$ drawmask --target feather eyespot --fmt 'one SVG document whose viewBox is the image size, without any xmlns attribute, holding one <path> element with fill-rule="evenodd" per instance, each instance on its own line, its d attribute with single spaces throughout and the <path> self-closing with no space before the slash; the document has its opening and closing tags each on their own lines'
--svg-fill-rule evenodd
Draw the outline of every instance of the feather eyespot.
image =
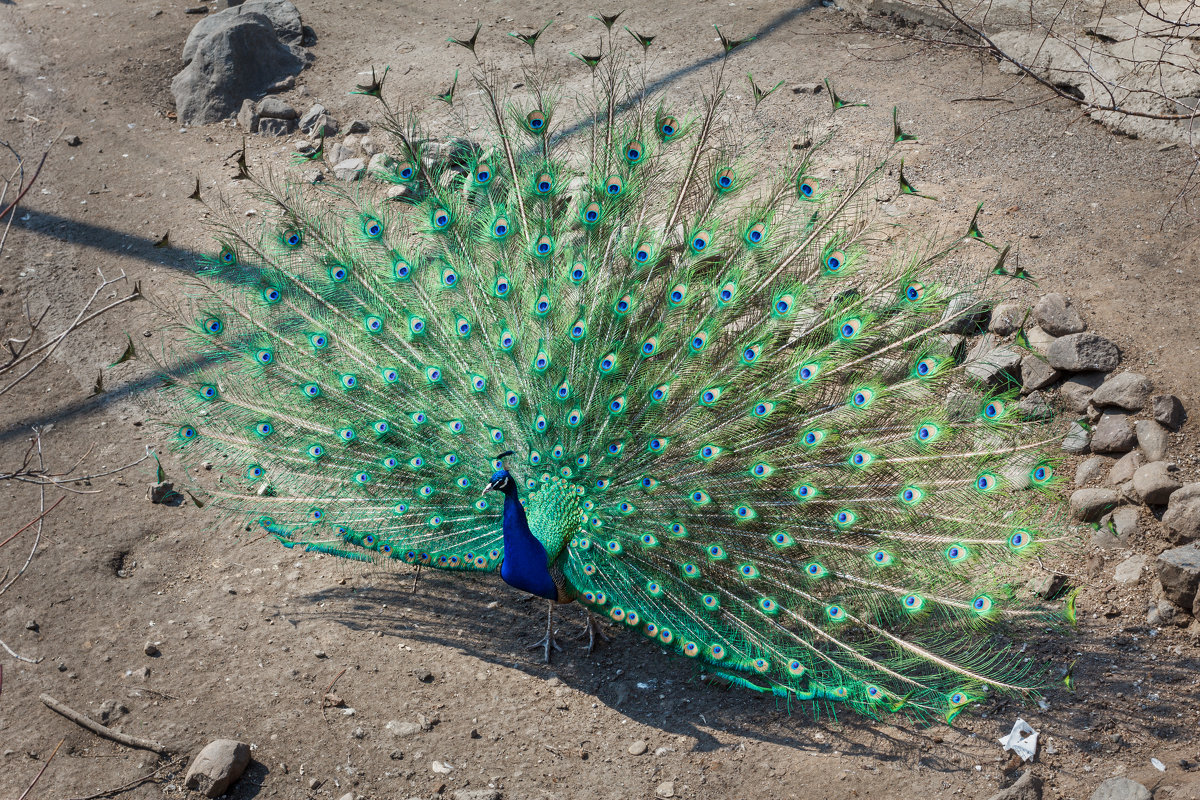
<svg viewBox="0 0 1200 800">
<path fill-rule="evenodd" d="M 911 594 L 903 597 L 901 601 L 905 611 L 910 613 L 914 613 L 923 609 L 925 604 L 924 598 L 918 595 Z"/>
<path fill-rule="evenodd" d="M 587 274 L 586 264 L 582 262 L 577 262 L 572 268 L 570 274 L 570 278 L 573 282 L 578 284 L 586 278 Z"/>
<path fill-rule="evenodd" d="M 635 140 L 626 145 L 624 153 L 626 160 L 631 164 L 637 164 L 643 157 L 644 153 L 644 149 L 640 141 Z"/>
<path fill-rule="evenodd" d="M 718 302 L 723 306 L 732 302 L 736 298 L 738 287 L 736 283 L 730 281 L 722 285 L 717 294 Z"/>
<path fill-rule="evenodd" d="M 285 245 L 291 248 L 299 247 L 302 243 L 302 233 L 296 229 L 287 229 L 281 234 L 281 239 Z"/>
<path fill-rule="evenodd" d="M 776 404 L 772 402 L 760 402 L 754 406 L 751 413 L 756 417 L 763 418 L 768 417 L 773 411 Z"/>
<path fill-rule="evenodd" d="M 703 230 L 693 234 L 689 243 L 690 248 L 696 253 L 700 253 L 708 247 L 711 237 L 711 232 Z"/>
<path fill-rule="evenodd" d="M 925 494 L 923 490 L 915 486 L 906 486 L 900 491 L 899 496 L 900 501 L 906 505 L 916 505 L 924 499 Z"/>
<path fill-rule="evenodd" d="M 848 460 L 853 467 L 860 468 L 864 468 L 874 461 L 874 456 L 871 452 L 864 450 L 858 450 L 853 452 Z"/>
<path fill-rule="evenodd" d="M 411 162 L 402 162 L 397 169 L 397 174 L 403 181 L 410 181 L 416 176 L 416 169 Z"/>
<path fill-rule="evenodd" d="M 693 351 L 698 353 L 703 351 L 707 345 L 708 339 L 708 332 L 700 331 L 693 336 L 690 343 L 690 347 Z"/>
<path fill-rule="evenodd" d="M 410 277 L 412 268 L 410 263 L 399 257 L 393 264 L 393 271 L 396 278 L 401 281 L 406 281 Z"/>
<path fill-rule="evenodd" d="M 791 660 L 788 664 L 787 668 L 789 673 L 794 676 L 803 676 L 806 671 L 806 669 L 800 661 L 796 660 Z"/>
<path fill-rule="evenodd" d="M 617 175 L 611 175 L 605 179 L 604 186 L 604 190 L 606 194 L 612 197 L 620 196 L 624 189 L 624 181 Z"/>
<path fill-rule="evenodd" d="M 925 285 L 919 282 L 912 282 L 907 285 L 905 289 L 905 297 L 911 302 L 915 302 L 921 300 L 925 294 Z"/>
<path fill-rule="evenodd" d="M 205 333 L 212 335 L 217 335 L 223 332 L 224 328 L 224 324 L 222 320 L 216 317 L 210 317 L 202 322 L 202 328 Z"/>
<path fill-rule="evenodd" d="M 719 171 L 713 178 L 713 183 L 718 192 L 724 193 L 734 188 L 736 183 L 736 174 L 732 169 L 726 168 Z"/>
<path fill-rule="evenodd" d="M 600 203 L 593 201 L 585 206 L 580 213 L 581 220 L 585 226 L 592 226 L 600 222 L 603 216 L 603 209 Z"/>
<path fill-rule="evenodd" d="M 489 165 L 485 162 L 481 162 L 477 165 L 473 175 L 473 179 L 476 185 L 481 186 L 487 185 L 491 180 L 493 176 Z"/>
<path fill-rule="evenodd" d="M 679 125 L 675 117 L 671 116 L 667 116 L 659 120 L 658 127 L 659 136 L 665 141 L 669 141 L 677 135 L 679 131 Z"/>
<path fill-rule="evenodd" d="M 270 422 L 263 421 L 256 424 L 254 429 L 257 435 L 264 438 L 270 435 L 274 432 L 274 429 Z"/>
<path fill-rule="evenodd" d="M 431 212 L 430 219 L 431 225 L 437 230 L 442 230 L 449 226 L 452 220 L 452 216 L 450 212 L 443 207 L 437 207 Z"/>
<path fill-rule="evenodd" d="M 577 427 L 582 420 L 582 415 L 580 409 L 574 409 L 567 415 L 566 422 L 569 427 Z"/>
<path fill-rule="evenodd" d="M 496 219 L 493 223 L 492 230 L 492 235 L 498 239 L 502 239 L 506 237 L 511 229 L 507 217 L 501 216 Z"/>
<path fill-rule="evenodd" d="M 229 248 L 223 248 L 218 255 L 218 259 L 222 265 L 229 266 L 236 265 L 238 260 L 235 252 Z"/>
<path fill-rule="evenodd" d="M 497 278 L 494 287 L 494 292 L 496 296 L 502 298 L 507 295 L 511 287 L 509 280 L 505 277 L 502 276 Z"/>
<path fill-rule="evenodd" d="M 940 363 L 935 359 L 927 357 L 918 361 L 913 370 L 917 378 L 926 378 L 935 373 Z"/>
<path fill-rule="evenodd" d="M 965 546 L 959 544 L 955 544 L 946 548 L 944 552 L 945 558 L 952 563 L 956 563 L 964 560 L 968 557 L 969 552 Z"/>
<path fill-rule="evenodd" d="M 994 602 L 988 595 L 980 595 L 973 600 L 972 605 L 972 610 L 979 615 L 984 615 L 993 609 Z"/>
<path fill-rule="evenodd" d="M 198 434 L 197 429 L 189 425 L 185 425 L 180 428 L 178 432 L 179 438 L 184 441 L 189 441 L 197 438 Z"/>
<path fill-rule="evenodd" d="M 687 286 L 683 284 L 676 284 L 670 291 L 668 295 L 668 301 L 673 307 L 681 304 L 686 299 L 687 291 Z"/>
<path fill-rule="evenodd" d="M 975 482 L 975 486 L 978 491 L 985 492 L 989 492 L 993 490 L 997 487 L 998 483 L 997 477 L 993 473 L 986 472 L 979 475 Z"/>
<path fill-rule="evenodd" d="M 534 249 L 536 255 L 543 257 L 552 254 L 554 247 L 554 239 L 549 235 L 543 235 L 535 242 Z"/>
<path fill-rule="evenodd" d="M 669 397 L 669 385 L 665 384 L 656 387 L 651 391 L 650 396 L 651 401 L 655 403 L 661 403 Z"/>
<path fill-rule="evenodd" d="M 982 410 L 982 416 L 989 420 L 994 420 L 1000 418 L 1004 413 L 1006 406 L 1002 401 L 996 400 L 987 403 Z"/>
<path fill-rule="evenodd" d="M 540 110 L 533 110 L 525 117 L 525 124 L 530 131 L 536 133 L 540 133 L 546 126 L 548 119 L 544 112 Z"/>
<path fill-rule="evenodd" d="M 827 252 L 824 258 L 824 265 L 826 270 L 830 272 L 837 272 L 845 265 L 846 261 L 844 253 L 840 250 L 834 250 Z"/>
<path fill-rule="evenodd" d="M 269 287 L 263 290 L 262 295 L 264 301 L 269 304 L 273 304 L 277 303 L 283 298 L 278 288 L 273 287 Z"/>
<path fill-rule="evenodd" d="M 536 177 L 533 182 L 533 189 L 535 193 L 543 195 L 547 194 L 554 188 L 554 178 L 549 172 L 543 172 Z"/>
<path fill-rule="evenodd" d="M 314 383 L 309 383 L 302 386 L 302 393 L 307 397 L 311 399 L 319 397 L 321 393 L 321 390 L 318 384 Z"/>
<path fill-rule="evenodd" d="M 383 321 L 379 316 L 369 315 L 363 321 L 364 328 L 370 333 L 379 333 L 383 328 Z"/>
<path fill-rule="evenodd" d="M 857 318 L 851 318 L 843 322 L 839 327 L 839 336 L 845 340 L 851 340 L 858 336 L 862 327 L 862 321 Z"/>
<path fill-rule="evenodd" d="M 384 232 L 383 226 L 380 221 L 372 217 L 366 217 L 363 221 L 362 231 L 369 238 L 374 239 L 378 239 Z"/>
<path fill-rule="evenodd" d="M 1053 476 L 1053 470 L 1049 465 L 1041 464 L 1034 468 L 1030 473 L 1030 477 L 1033 482 L 1040 485 L 1047 483 Z"/>
<path fill-rule="evenodd" d="M 1019 551 L 1029 546 L 1033 539 L 1033 533 L 1024 529 L 1019 529 L 1012 534 L 1008 540 L 1008 545 L 1011 550 L 1015 551 Z"/>
<path fill-rule="evenodd" d="M 752 246 L 760 244 L 765 240 L 768 230 L 766 223 L 760 221 L 752 224 L 747 228 L 744 237 L 745 241 Z"/>
<path fill-rule="evenodd" d="M 254 464 L 250 464 L 245 473 L 245 477 L 250 480 L 256 480 L 260 478 L 264 475 L 264 470 L 260 465 Z"/>
<path fill-rule="evenodd" d="M 813 177 L 807 176 L 801 176 L 797 182 L 797 191 L 800 199 L 807 200 L 812 200 L 816 199 L 819 191 L 819 181 Z"/>
<path fill-rule="evenodd" d="M 820 374 L 821 370 L 821 364 L 817 362 L 811 362 L 800 367 L 797 373 L 797 378 L 800 383 L 808 383 Z"/>
</svg>

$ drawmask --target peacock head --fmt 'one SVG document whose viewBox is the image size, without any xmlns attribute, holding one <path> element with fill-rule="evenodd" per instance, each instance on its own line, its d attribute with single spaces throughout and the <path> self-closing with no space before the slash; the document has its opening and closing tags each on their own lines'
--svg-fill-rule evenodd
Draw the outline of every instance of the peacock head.
<svg viewBox="0 0 1200 800">
<path fill-rule="evenodd" d="M 515 483 L 512 477 L 501 463 L 499 469 L 493 473 L 488 483 L 484 488 L 483 493 L 493 490 L 497 490 L 506 493 L 511 490 L 515 490 Z M 507 451 L 496 456 L 496 461 L 501 462 L 503 458 L 514 453 L 512 451 Z"/>
</svg>

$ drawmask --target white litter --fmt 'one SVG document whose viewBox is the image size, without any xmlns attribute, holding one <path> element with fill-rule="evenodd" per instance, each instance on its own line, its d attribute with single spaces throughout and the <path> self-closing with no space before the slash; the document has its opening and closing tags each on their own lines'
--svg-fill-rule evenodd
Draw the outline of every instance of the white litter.
<svg viewBox="0 0 1200 800">
<path fill-rule="evenodd" d="M 1157 770 L 1164 773 L 1166 768 L 1163 762 L 1156 758 L 1151 758 L 1151 763 Z"/>
<path fill-rule="evenodd" d="M 1010 733 L 1004 737 L 998 740 L 1004 749 L 1016 753 L 1025 762 L 1031 761 L 1036 753 L 1038 734 L 1025 720 L 1017 718 Z"/>
</svg>

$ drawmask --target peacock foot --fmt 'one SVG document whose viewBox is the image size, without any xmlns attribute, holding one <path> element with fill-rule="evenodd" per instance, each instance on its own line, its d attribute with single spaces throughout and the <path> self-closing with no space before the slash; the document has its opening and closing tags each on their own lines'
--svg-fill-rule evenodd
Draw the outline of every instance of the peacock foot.
<svg viewBox="0 0 1200 800">
<path fill-rule="evenodd" d="M 585 624 L 584 629 L 577 638 L 587 640 L 587 644 L 586 651 L 589 655 L 593 653 L 599 643 L 607 643 L 611 641 L 611 637 L 604 634 L 599 622 L 591 612 L 585 609 Z"/>
<path fill-rule="evenodd" d="M 554 602 L 550 601 L 548 609 L 547 623 L 545 636 L 535 643 L 526 647 L 526 649 L 531 650 L 541 647 L 544 648 L 544 663 L 551 664 L 551 649 L 562 652 L 562 648 L 557 642 L 554 635 L 553 624 L 553 618 Z"/>
</svg>

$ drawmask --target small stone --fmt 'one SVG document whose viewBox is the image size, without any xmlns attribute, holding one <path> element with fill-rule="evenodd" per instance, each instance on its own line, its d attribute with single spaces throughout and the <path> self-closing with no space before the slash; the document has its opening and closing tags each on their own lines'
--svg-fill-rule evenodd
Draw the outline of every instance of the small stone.
<svg viewBox="0 0 1200 800">
<path fill-rule="evenodd" d="M 1139 447 L 1148 462 L 1161 461 L 1166 458 L 1169 444 L 1169 438 L 1167 429 L 1154 420 L 1137 420 L 1134 425 Z"/>
<path fill-rule="evenodd" d="M 1025 311 L 1024 307 L 1016 303 L 1001 303 L 992 310 L 988 326 L 989 331 L 1003 337 L 1008 336 L 1016 332 L 1024 318 Z"/>
<path fill-rule="evenodd" d="M 1056 339 L 1048 348 L 1047 357 L 1050 365 L 1054 368 L 1070 372 L 1080 372 L 1091 371 L 1110 372 L 1119 365 L 1120 355 L 1117 346 L 1107 338 L 1091 332 L 1070 334 Z"/>
<path fill-rule="evenodd" d="M 1104 781 L 1092 794 L 1089 800 L 1151 800 L 1152 794 L 1148 789 L 1139 783 L 1124 777 L 1116 777 Z"/>
<path fill-rule="evenodd" d="M 1200 539 L 1200 483 L 1188 483 L 1171 495 L 1166 513 L 1162 516 L 1162 520 L 1167 529 L 1168 539 L 1174 544 L 1184 544 Z"/>
<path fill-rule="evenodd" d="M 428 670 L 422 669 L 423 670 L 418 670 L 413 673 L 417 680 L 423 683 L 430 683 L 434 682 L 435 678 L 434 674 Z"/>
<path fill-rule="evenodd" d="M 1053 598 L 1066 584 L 1067 576 L 1054 573 L 1042 573 L 1029 580 L 1028 587 L 1032 593 L 1047 600 Z"/>
<path fill-rule="evenodd" d="M 113 699 L 109 699 L 100 704 L 97 715 L 100 721 L 106 725 L 116 721 L 120 717 L 129 713 L 129 708 L 119 701 Z"/>
<path fill-rule="evenodd" d="M 1177 430 L 1185 419 L 1186 413 L 1180 400 L 1175 395 L 1159 395 L 1152 398 L 1152 405 L 1154 417 L 1157 422 L 1172 430 Z"/>
<path fill-rule="evenodd" d="M 318 789 L 321 785 L 321 781 L 317 778 L 313 777 L 308 782 L 308 786 L 310 790 L 314 790 Z"/>
<path fill-rule="evenodd" d="M 1137 451 L 1130 451 L 1115 462 L 1109 472 L 1106 482 L 1108 486 L 1118 486 L 1132 479 L 1134 472 L 1146 463 L 1141 453 Z"/>
<path fill-rule="evenodd" d="M 1050 404 L 1040 392 L 1035 391 L 1020 400 L 1015 406 L 1015 410 L 1021 414 L 1025 419 L 1033 420 L 1048 419 L 1054 417 L 1054 411 Z"/>
<path fill-rule="evenodd" d="M 1084 454 L 1090 451 L 1091 432 L 1078 422 L 1072 422 L 1070 425 L 1061 445 L 1061 449 L 1065 452 L 1073 454 Z"/>
<path fill-rule="evenodd" d="M 339 124 L 336 119 L 327 114 L 321 114 L 314 122 L 311 131 L 307 131 L 314 135 L 319 135 L 323 130 L 326 137 L 335 136 L 339 131 Z"/>
<path fill-rule="evenodd" d="M 1022 357 L 1020 371 L 1022 386 L 1025 391 L 1032 391 L 1042 389 L 1052 384 L 1060 378 L 1062 373 L 1051 367 L 1045 359 L 1033 354 Z"/>
<path fill-rule="evenodd" d="M 1027 770 L 1010 786 L 993 795 L 989 800 L 1042 800 L 1042 780 L 1035 776 L 1032 771 Z"/>
<path fill-rule="evenodd" d="M 436 760 L 431 763 L 431 770 L 435 773 L 445 775 L 450 774 L 454 768 L 452 764 Z"/>
<path fill-rule="evenodd" d="M 322 182 L 324 179 L 324 173 L 319 169 L 312 169 L 303 172 L 301 178 L 304 183 L 315 184 Z"/>
<path fill-rule="evenodd" d="M 1133 478 L 1134 490 L 1144 503 L 1151 506 L 1166 505 L 1171 495 L 1182 487 L 1182 483 L 1177 479 L 1178 469 L 1177 465 L 1171 462 L 1163 461 L 1155 461 L 1142 466 L 1134 472 Z"/>
<path fill-rule="evenodd" d="M 362 158 L 352 158 L 341 161 L 334 166 L 334 174 L 339 180 L 350 181 L 357 181 L 362 175 L 365 170 L 365 164 Z"/>
<path fill-rule="evenodd" d="M 417 713 L 416 717 L 418 723 L 424 731 L 432 730 L 433 727 L 440 722 L 440 718 L 436 714 L 428 717 L 422 713 Z"/>
<path fill-rule="evenodd" d="M 656 788 L 655 794 L 657 798 L 675 798 L 675 792 L 674 783 L 671 781 L 665 781 Z"/>
<path fill-rule="evenodd" d="M 331 144 L 328 148 L 328 156 L 330 163 L 336 164 L 356 157 L 355 149 L 344 142 Z"/>
<path fill-rule="evenodd" d="M 385 728 L 397 738 L 409 738 L 422 732 L 422 726 L 415 722 L 394 720 L 387 723 Z"/>
<path fill-rule="evenodd" d="M 227 739 L 218 739 L 206 745 L 196 757 L 189 768 L 185 778 L 185 784 L 188 789 L 201 792 L 211 799 L 225 794 L 227 789 L 238 780 L 250 762 L 250 748 L 244 743 Z"/>
<path fill-rule="evenodd" d="M 1148 557 L 1143 554 L 1137 554 L 1129 557 L 1118 565 L 1114 571 L 1114 582 L 1123 585 L 1136 585 L 1140 580 L 1142 572 L 1147 565 Z"/>
<path fill-rule="evenodd" d="M 998 347 L 983 352 L 979 349 L 985 344 L 982 340 L 980 345 L 967 356 L 966 373 L 986 386 L 1001 387 L 1015 379 L 1021 364 L 1021 356 L 1008 347 Z"/>
<path fill-rule="evenodd" d="M 1074 491 L 1071 495 L 1069 501 L 1072 516 L 1076 519 L 1085 522 L 1096 522 L 1106 513 L 1118 504 L 1118 494 L 1110 489 L 1086 488 Z"/>
<path fill-rule="evenodd" d="M 1157 558 L 1158 578 L 1163 590 L 1163 597 L 1184 608 L 1192 608 L 1200 581 L 1200 544 L 1194 543 L 1164 551 Z"/>
<path fill-rule="evenodd" d="M 1163 599 L 1156 602 L 1150 600 L 1147 616 L 1147 625 L 1154 627 L 1165 625 L 1171 623 L 1175 618 L 1180 609 L 1168 600 Z"/>
<path fill-rule="evenodd" d="M 366 735 L 366 731 L 360 726 L 356 727 L 352 733 L 352 737 L 355 739 L 363 739 Z"/>
<path fill-rule="evenodd" d="M 325 708 L 338 708 L 345 707 L 344 699 L 341 696 L 334 693 L 328 693 L 324 695 L 323 701 Z"/>
<path fill-rule="evenodd" d="M 247 132 L 252 133 L 257 133 L 260 119 L 255 101 L 248 98 L 243 101 L 236 118 L 238 127 Z"/>
<path fill-rule="evenodd" d="M 639 756 L 647 752 L 648 746 L 646 742 L 642 740 L 636 740 L 629 746 L 628 751 L 631 755 Z"/>
<path fill-rule="evenodd" d="M 152 504 L 175 505 L 179 505 L 182 499 L 182 495 L 173 489 L 173 483 L 169 481 L 162 481 L 150 484 L 147 492 L 148 498 Z"/>
<path fill-rule="evenodd" d="M 942 316 L 942 330 L 949 333 L 972 335 L 985 330 L 989 310 L 984 302 L 968 294 L 960 294 L 951 298 Z"/>
<path fill-rule="evenodd" d="M 261 101 L 258 105 L 257 111 L 260 118 L 270 118 L 284 120 L 295 120 L 299 118 L 299 115 L 295 108 L 281 98 L 269 96 Z"/>
<path fill-rule="evenodd" d="M 1094 481 L 1098 480 L 1103 472 L 1108 462 L 1104 457 L 1094 456 L 1085 460 L 1078 465 L 1075 472 L 1075 484 L 1076 488 L 1081 488 Z"/>
<path fill-rule="evenodd" d="M 1030 348 L 1040 355 L 1045 356 L 1048 354 L 1049 348 L 1056 339 L 1041 328 L 1035 325 L 1026 331 L 1026 336 L 1028 340 Z"/>
<path fill-rule="evenodd" d="M 318 649 L 313 651 L 313 656 L 318 659 L 323 659 L 327 658 L 326 652 L 320 649 Z"/>
<path fill-rule="evenodd" d="M 259 121 L 258 128 L 259 135 L 277 137 L 291 135 L 295 130 L 295 121 L 293 120 L 270 118 L 271 119 L 264 118 Z"/>
<path fill-rule="evenodd" d="M 296 81 L 295 75 L 289 75 L 268 88 L 268 93 L 276 93 L 289 91 L 295 87 Z"/>
<path fill-rule="evenodd" d="M 1102 416 L 1092 432 L 1091 447 L 1094 452 L 1101 453 L 1124 453 L 1133 449 L 1137 443 L 1137 438 L 1126 414 L 1117 412 L 1105 412 Z"/>
<path fill-rule="evenodd" d="M 136 680 L 145 681 L 150 677 L 151 671 L 148 666 L 143 666 L 139 668 L 126 670 L 126 677 Z"/>
<path fill-rule="evenodd" d="M 474 739 L 478 739 L 483 738 L 478 730 L 473 728 L 469 734 L 469 738 Z"/>
<path fill-rule="evenodd" d="M 39 631 L 40 627 L 38 623 L 35 620 L 31 619 L 25 623 L 25 629 L 31 631 L 35 632 Z"/>
<path fill-rule="evenodd" d="M 387 198 L 395 200 L 415 199 L 420 196 L 417 188 L 411 184 L 398 184 L 390 187 L 387 191 Z"/>
<path fill-rule="evenodd" d="M 299 120 L 299 128 L 306 133 L 312 133 L 315 122 L 322 115 L 326 114 L 326 110 L 324 106 L 318 103 L 313 105 Z"/>
<path fill-rule="evenodd" d="M 1094 391 L 1104 382 L 1104 373 L 1079 373 L 1071 376 L 1064 381 L 1059 389 L 1060 400 L 1067 410 L 1076 413 L 1084 413 L 1087 409 Z"/>
<path fill-rule="evenodd" d="M 370 132 L 370 124 L 366 121 L 359 119 L 354 119 L 350 124 L 347 130 L 347 133 L 352 134 L 360 134 Z"/>
<path fill-rule="evenodd" d="M 77 135 L 72 134 L 65 137 L 64 142 L 70 147 L 76 147 L 81 146 L 82 142 L 81 138 Z"/>
<path fill-rule="evenodd" d="M 366 136 L 362 136 L 360 140 L 359 145 L 363 153 L 368 157 L 380 152 L 378 147 L 370 137 Z"/>
<path fill-rule="evenodd" d="M 347 792 L 338 798 L 338 800 L 356 800 L 356 795 L 352 792 Z"/>
<path fill-rule="evenodd" d="M 1058 337 L 1082 332 L 1086 329 L 1086 325 L 1074 308 L 1071 300 L 1065 295 L 1058 293 L 1051 293 L 1040 298 L 1033 308 L 1033 316 L 1039 326 L 1050 335 Z"/>
<path fill-rule="evenodd" d="M 1138 511 L 1135 507 L 1125 506 L 1117 509 L 1101 518 L 1099 522 L 1099 529 L 1094 532 L 1091 538 L 1091 546 L 1103 549 L 1111 549 L 1124 548 L 1129 545 L 1131 537 L 1138 532 Z"/>
<path fill-rule="evenodd" d="M 376 153 L 370 157 L 367 169 L 368 175 L 379 178 L 395 177 L 396 159 L 384 153 Z"/>
<path fill-rule="evenodd" d="M 1153 387 L 1149 379 L 1143 375 L 1131 372 L 1123 372 L 1109 378 L 1096 390 L 1091 399 L 1091 403 L 1099 408 L 1112 407 L 1119 407 L 1129 411 L 1140 411 L 1149 400 Z"/>
<path fill-rule="evenodd" d="M 157 657 L 161 655 L 161 652 L 158 646 L 153 642 L 147 641 L 144 646 L 143 651 L 146 656 L 153 657 Z"/>
<path fill-rule="evenodd" d="M 451 800 L 500 800 L 501 795 L 497 789 L 491 788 L 480 788 L 478 789 L 465 789 L 455 790 L 451 795 Z"/>
<path fill-rule="evenodd" d="M 819 94 L 824 88 L 821 83 L 802 83 L 792 87 L 793 94 Z"/>
</svg>

